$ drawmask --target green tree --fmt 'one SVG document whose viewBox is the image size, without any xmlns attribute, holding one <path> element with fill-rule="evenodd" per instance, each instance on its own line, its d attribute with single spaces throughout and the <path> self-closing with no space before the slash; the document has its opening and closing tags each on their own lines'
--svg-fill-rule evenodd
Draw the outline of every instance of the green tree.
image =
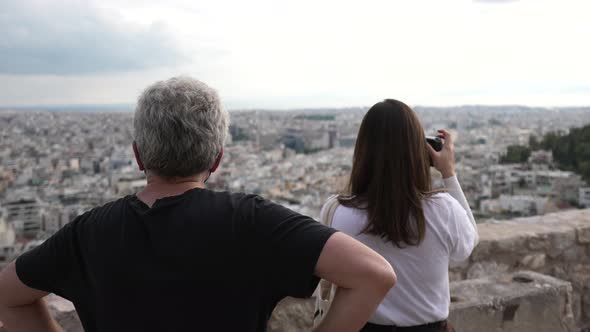
<svg viewBox="0 0 590 332">
<path fill-rule="evenodd" d="M 540 145 L 539 141 L 538 141 L 536 136 L 531 135 L 529 138 L 529 146 L 531 150 L 535 150 L 539 149 Z"/>
<path fill-rule="evenodd" d="M 531 153 L 531 151 L 529 147 L 518 145 L 512 145 L 507 147 L 507 153 L 501 157 L 501 163 L 505 164 L 516 163 L 522 163 L 527 161 Z"/>
<path fill-rule="evenodd" d="M 554 159 L 558 164 L 560 169 L 573 171 L 581 175 L 586 181 L 590 181 L 590 124 L 581 128 L 572 128 L 568 134 L 561 132 L 551 132 L 546 134 L 539 143 L 531 137 L 529 140 L 529 145 L 532 150 L 543 149 L 552 151 Z"/>
</svg>

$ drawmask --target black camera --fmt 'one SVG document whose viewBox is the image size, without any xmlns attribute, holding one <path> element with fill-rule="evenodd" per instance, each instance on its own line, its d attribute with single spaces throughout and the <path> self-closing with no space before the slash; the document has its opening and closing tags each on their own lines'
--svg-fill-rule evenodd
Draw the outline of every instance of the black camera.
<svg viewBox="0 0 590 332">
<path fill-rule="evenodd" d="M 442 140 L 440 138 L 432 136 L 426 136 L 427 143 L 437 152 L 442 150 L 443 144 Z"/>
</svg>

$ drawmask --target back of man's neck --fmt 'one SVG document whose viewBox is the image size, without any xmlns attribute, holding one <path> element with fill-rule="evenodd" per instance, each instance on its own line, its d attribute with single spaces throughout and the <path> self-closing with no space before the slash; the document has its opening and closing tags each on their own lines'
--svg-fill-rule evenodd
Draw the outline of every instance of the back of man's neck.
<svg viewBox="0 0 590 332">
<path fill-rule="evenodd" d="M 177 196 L 182 194 L 189 190 L 197 188 L 205 188 L 204 180 L 201 180 L 202 176 L 198 175 L 189 177 L 167 179 L 147 173 L 147 184 L 145 188 L 136 195 L 143 202 L 151 208 L 156 200 L 166 197 Z"/>
</svg>

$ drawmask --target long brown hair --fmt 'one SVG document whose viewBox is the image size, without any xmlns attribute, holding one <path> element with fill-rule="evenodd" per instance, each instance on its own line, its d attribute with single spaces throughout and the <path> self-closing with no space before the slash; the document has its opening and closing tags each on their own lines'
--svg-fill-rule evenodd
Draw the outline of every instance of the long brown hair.
<svg viewBox="0 0 590 332">
<path fill-rule="evenodd" d="M 430 163 L 423 128 L 418 118 L 411 108 L 402 102 L 391 99 L 387 99 L 372 106 L 363 118 L 357 137 L 354 153 L 351 174 L 346 194 L 341 194 L 338 199 L 341 205 L 368 210 L 368 223 L 362 232 L 378 235 L 390 241 L 400 248 L 406 245 L 419 245 L 425 236 L 425 219 L 421 201 L 432 194 Z"/>
</svg>

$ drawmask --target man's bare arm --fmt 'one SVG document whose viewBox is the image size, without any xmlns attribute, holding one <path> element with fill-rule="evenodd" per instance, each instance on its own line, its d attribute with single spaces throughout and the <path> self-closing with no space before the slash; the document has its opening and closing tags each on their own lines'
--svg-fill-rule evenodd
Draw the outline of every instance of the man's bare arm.
<svg viewBox="0 0 590 332">
<path fill-rule="evenodd" d="M 340 232 L 332 235 L 323 248 L 315 270 L 316 275 L 337 285 L 338 289 L 329 310 L 316 332 L 353 332 L 358 332 L 364 325 L 396 281 L 396 277 L 392 267 L 383 257 L 363 244 Z"/>
<path fill-rule="evenodd" d="M 31 288 L 22 283 L 16 274 L 15 263 L 11 262 L 0 274 L 0 321 L 2 321 L 8 331 L 13 332 L 18 332 L 22 331 L 31 332 L 63 332 L 62 328 L 52 319 L 46 306 L 43 297 L 48 293 L 37 290 Z"/>
</svg>

